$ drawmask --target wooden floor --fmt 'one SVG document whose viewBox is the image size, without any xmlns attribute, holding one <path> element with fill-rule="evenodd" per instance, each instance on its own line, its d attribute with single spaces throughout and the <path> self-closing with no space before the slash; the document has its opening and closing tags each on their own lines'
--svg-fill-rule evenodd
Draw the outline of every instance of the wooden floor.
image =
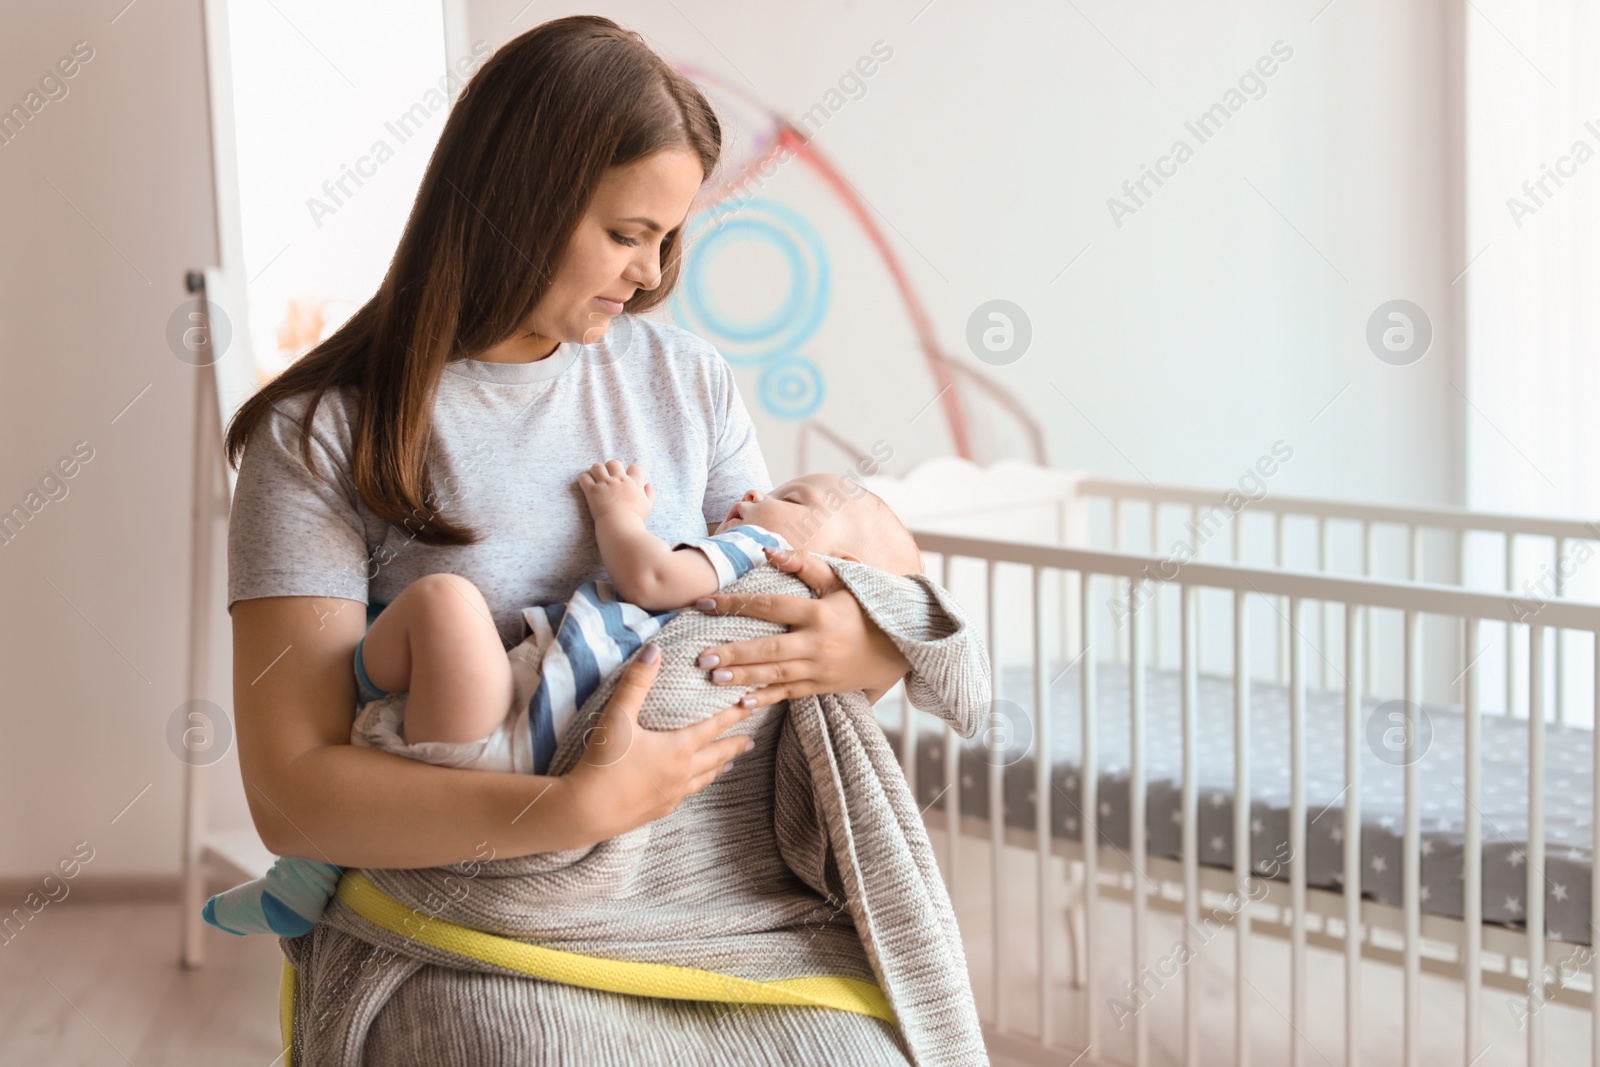
<svg viewBox="0 0 1600 1067">
<path fill-rule="evenodd" d="M 93 903 L 70 899 L 47 907 L 9 943 L 0 943 L 0 1064 L 98 1065 L 271 1067 L 281 1053 L 276 1010 L 281 957 L 276 937 L 237 938 L 207 928 L 207 967 L 185 972 L 176 963 L 178 910 L 174 903 Z M 1033 856 L 1007 850 L 1007 993 L 1014 1031 L 1038 1032 Z M 1253 1050 L 1256 1064 L 1288 1063 L 1287 947 L 1279 940 L 1257 937 L 1254 958 Z M 1232 935 L 1222 933 L 1185 972 L 1201 983 L 1203 1064 L 1232 1062 Z M 985 844 L 966 842 L 959 910 L 980 1010 L 988 1021 L 994 1007 Z M 1305 1063 L 1342 1064 L 1342 967 L 1338 955 L 1316 951 L 1311 960 L 1313 1018 L 1300 1039 Z M 1400 975 L 1395 967 L 1373 963 L 1364 969 L 1365 1064 L 1398 1064 Z M 1425 977 L 1423 1058 L 1425 1064 L 1462 1064 L 1460 986 L 1441 978 Z M 1504 993 L 1485 992 L 1483 1052 L 1475 1067 L 1525 1064 L 1522 1039 Z M 1546 1010 L 1547 1065 L 1561 1067 L 1588 1062 L 1588 1014 L 1553 1005 Z M 1149 1007 L 1153 1066 L 1180 1063 L 1181 980 L 1160 991 Z M 1127 908 L 1102 903 L 1101 947 L 1113 988 L 1126 978 Z M 1063 1038 L 1076 1030 L 1084 1007 L 1082 994 L 1058 978 L 1050 984 Z M 1102 1046 L 1082 1063 L 1127 1059 L 1131 1032 L 1117 1030 L 1109 1012 L 1102 1016 Z M 1148 944 L 1163 951 L 1182 935 L 1174 918 L 1160 915 L 1153 923 Z M 1059 925 L 1049 933 L 1053 956 L 1060 961 L 1067 945 Z M 995 1067 L 1042 1061 L 995 1056 Z M 943 858 L 942 841 L 934 834 L 935 851 Z M 1046 1062 L 1071 1061 L 1056 1052 Z"/>
<path fill-rule="evenodd" d="M 135 1064 L 139 1067 L 232 1067 L 267 1067 L 282 1053 L 276 1011 L 281 955 L 276 937 L 236 937 L 207 929 L 208 966 L 198 971 L 184 971 L 177 965 L 178 909 L 175 903 L 83 903 L 70 898 L 46 907 L 8 943 L 0 944 L 0 1065 L 46 1064 L 57 1067 Z"/>
</svg>

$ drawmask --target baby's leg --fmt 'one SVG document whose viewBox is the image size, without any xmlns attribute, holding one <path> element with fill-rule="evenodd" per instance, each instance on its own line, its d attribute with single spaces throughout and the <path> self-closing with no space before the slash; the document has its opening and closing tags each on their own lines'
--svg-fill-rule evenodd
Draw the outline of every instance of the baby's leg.
<svg viewBox="0 0 1600 1067">
<path fill-rule="evenodd" d="M 513 684 L 509 662 L 485 599 L 473 583 L 454 574 L 432 574 L 411 583 L 373 622 L 362 644 L 362 665 L 373 684 L 390 692 L 409 691 L 404 716 L 405 741 L 469 742 L 485 738 L 503 721 L 511 701 Z"/>
</svg>

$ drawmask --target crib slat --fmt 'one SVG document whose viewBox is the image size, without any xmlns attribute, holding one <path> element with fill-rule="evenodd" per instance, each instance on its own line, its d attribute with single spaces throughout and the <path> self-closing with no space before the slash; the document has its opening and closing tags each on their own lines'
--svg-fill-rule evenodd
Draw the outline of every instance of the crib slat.
<svg viewBox="0 0 1600 1067">
<path fill-rule="evenodd" d="M 1087 571 L 1079 573 L 1080 630 L 1083 644 L 1080 661 L 1080 720 L 1081 740 L 1079 778 L 1080 788 L 1078 812 L 1084 869 L 1084 924 L 1085 994 L 1083 1001 L 1086 1048 L 1098 1044 L 1099 1014 L 1097 1007 L 1098 941 L 1097 928 L 1098 874 L 1098 773 L 1096 743 L 1097 691 L 1092 639 L 1092 575 Z"/>
<path fill-rule="evenodd" d="M 1566 678 L 1564 663 L 1565 632 L 1558 628 L 1553 631 L 1554 657 L 1554 685 L 1555 722 L 1558 726 L 1566 724 Z M 1566 555 L 1568 541 L 1564 538 L 1556 538 L 1555 543 L 1554 592 L 1557 600 L 1565 596 L 1565 581 L 1562 570 L 1562 562 Z"/>
<path fill-rule="evenodd" d="M 1479 674 L 1473 659 L 1478 649 L 1479 619 L 1466 617 L 1464 651 L 1468 665 L 1463 676 L 1465 802 L 1463 840 L 1463 920 L 1464 1014 L 1465 1026 L 1463 1063 L 1470 1064 L 1482 1055 L 1481 988 L 1482 976 L 1482 831 L 1480 811 L 1481 797 L 1481 720 Z"/>
<path fill-rule="evenodd" d="M 947 726 L 945 740 L 945 786 L 944 795 L 948 864 L 946 875 L 948 893 L 951 899 L 952 910 L 959 914 L 959 872 L 961 792 L 960 770 L 961 738 L 953 726 Z M 950 590 L 952 555 L 946 551 L 941 558 L 941 583 L 945 589 Z"/>
<path fill-rule="evenodd" d="M 1527 1067 L 1542 1067 L 1544 1060 L 1544 1034 L 1542 1006 L 1544 989 L 1545 909 L 1544 869 L 1545 864 L 1544 817 L 1545 778 L 1544 626 L 1533 622 L 1529 628 L 1528 799 L 1528 851 L 1526 869 L 1526 927 L 1528 972 Z"/>
<path fill-rule="evenodd" d="M 1404 1026 L 1403 1035 L 1405 1067 L 1420 1067 L 1421 1017 L 1420 1005 L 1421 985 L 1420 838 L 1420 788 L 1418 760 L 1414 758 L 1418 724 L 1417 718 L 1409 718 L 1406 727 L 1407 749 L 1404 770 L 1404 830 L 1402 850 L 1402 884 L 1404 943 Z M 1408 717 L 1417 716 L 1420 705 L 1419 635 L 1421 615 L 1409 609 L 1404 612 L 1404 690 Z"/>
<path fill-rule="evenodd" d="M 1305 1063 L 1303 1034 L 1308 1031 L 1306 1006 L 1307 954 L 1306 908 L 1307 904 L 1307 862 L 1305 776 L 1305 711 L 1306 685 L 1304 657 L 1299 636 L 1303 626 L 1304 603 L 1301 597 L 1291 597 L 1288 621 L 1289 632 L 1290 716 L 1290 755 L 1291 773 L 1289 829 L 1291 896 L 1291 980 L 1290 985 L 1291 1067 L 1300 1067 Z"/>
<path fill-rule="evenodd" d="M 1051 775 L 1053 762 L 1052 711 L 1049 699 L 1048 670 L 1044 626 L 1044 568 L 1035 565 L 1032 569 L 1034 660 L 1033 694 L 1035 747 L 1035 815 L 1037 870 L 1039 1007 L 1041 1044 L 1047 1048 L 1053 1043 L 1052 972 L 1049 948 L 1051 941 L 1049 921 L 1054 915 L 1053 892 L 1055 882 L 1052 860 Z"/>
<path fill-rule="evenodd" d="M 1162 587 L 1157 585 L 1152 588 L 1150 605 L 1151 611 L 1150 660 L 1151 665 L 1158 669 L 1163 665 L 1162 608 Z M 1149 506 L 1149 555 L 1160 558 L 1163 554 L 1160 547 L 1160 501 L 1151 500 Z"/>
<path fill-rule="evenodd" d="M 992 975 L 993 1008 L 996 1031 L 1002 1033 L 1009 1029 L 1009 1000 L 1004 990 L 1005 964 L 1005 934 L 1010 924 L 1006 922 L 1004 816 L 1003 778 L 1006 754 L 997 747 L 1009 739 L 1009 724 L 998 724 L 993 720 L 1001 714 L 1002 657 L 998 639 L 999 598 L 998 593 L 998 562 L 990 558 L 987 562 L 986 611 L 987 642 L 991 661 L 991 716 L 986 728 L 989 743 L 981 750 L 987 763 L 991 885 Z"/>
<path fill-rule="evenodd" d="M 1505 625 L 1504 640 L 1505 672 L 1505 693 L 1504 714 L 1507 718 L 1513 716 L 1516 704 L 1515 657 L 1515 638 L 1513 624 L 1508 621 Z M 1515 533 L 1507 532 L 1504 537 L 1504 579 L 1505 589 L 1508 594 L 1514 592 L 1515 550 Z"/>
<path fill-rule="evenodd" d="M 1345 624 L 1344 747 L 1345 776 L 1343 842 L 1343 888 L 1345 931 L 1345 1061 L 1347 1067 L 1358 1067 L 1361 1057 L 1361 1024 L 1362 1020 L 1360 982 L 1364 933 L 1361 921 L 1361 746 L 1363 742 L 1362 695 L 1359 681 L 1363 646 L 1362 624 L 1366 618 L 1366 610 L 1348 602 L 1344 607 Z"/>
<path fill-rule="evenodd" d="M 1290 637 L 1290 626 L 1286 612 L 1289 598 L 1279 597 L 1280 605 L 1278 612 L 1276 652 L 1277 660 L 1277 680 L 1282 684 L 1288 684 L 1288 648 Z M 1278 569 L 1284 569 L 1286 562 L 1286 513 L 1277 510 L 1274 514 L 1274 566 Z"/>
<path fill-rule="evenodd" d="M 1198 664 L 1197 589 L 1186 584 L 1180 587 L 1180 643 L 1182 662 L 1182 854 L 1184 889 L 1185 941 L 1190 958 L 1198 954 L 1201 947 L 1195 940 L 1195 931 L 1199 929 L 1198 797 L 1199 770 L 1197 764 Z M 1199 985 L 1195 971 L 1191 967 L 1184 976 L 1184 1034 L 1183 1043 L 1185 1067 L 1199 1067 Z"/>
<path fill-rule="evenodd" d="M 1249 993 L 1251 916 L 1249 908 L 1251 863 L 1250 840 L 1251 805 L 1250 800 L 1250 688 L 1247 605 L 1244 591 L 1236 590 L 1234 596 L 1234 788 L 1234 867 L 1235 889 L 1241 901 L 1240 911 L 1234 921 L 1236 926 L 1235 1067 L 1250 1067 L 1250 1002 Z"/>
<path fill-rule="evenodd" d="M 1591 1067 L 1600 1067 L 1600 961 L 1591 966 L 1592 1000 L 1590 1007 L 1591 1021 Z M 1600 744 L 1594 744 L 1592 738 L 1591 743 L 1593 763 L 1592 770 L 1591 833 L 1600 835 Z M 1595 632 L 1591 644 L 1593 659 L 1593 682 L 1592 723 L 1600 730 L 1600 632 Z M 1600 918 L 1600 878 L 1591 875 L 1591 930 Z"/>
<path fill-rule="evenodd" d="M 1189 513 L 1190 517 L 1189 535 L 1190 560 L 1199 560 L 1201 548 L 1199 519 L 1200 515 L 1199 505 L 1191 505 Z M 1198 627 L 1194 633 L 1194 653 L 1197 666 L 1203 662 L 1203 635 Z M 1201 602 L 1197 600 L 1196 607 L 1197 612 L 1201 610 Z"/>
<path fill-rule="evenodd" d="M 1376 634 L 1369 606 L 1361 608 L 1364 637 L 1367 642 L 1363 659 L 1363 694 L 1376 693 L 1375 676 L 1377 665 Z M 1364 520 L 1362 524 L 1362 575 L 1371 578 L 1376 562 L 1376 551 L 1375 528 L 1372 522 Z"/>
<path fill-rule="evenodd" d="M 1148 927 L 1147 878 L 1147 825 L 1144 740 L 1145 695 L 1145 641 L 1142 609 L 1143 581 L 1129 578 L 1127 623 L 1130 655 L 1129 680 L 1129 853 L 1133 869 L 1132 886 L 1131 973 L 1137 986 L 1144 973 Z M 1146 1067 L 1149 1061 L 1148 1016 L 1144 1011 L 1138 1011 L 1133 1018 L 1134 1067 Z"/>
<path fill-rule="evenodd" d="M 1068 615 L 1071 604 L 1069 588 L 1070 574 L 1064 569 L 1056 570 L 1060 627 L 1057 634 L 1059 660 L 1063 663 L 1070 662 L 1073 651 L 1068 644 L 1072 629 Z M 1068 547 L 1072 530 L 1070 520 L 1073 504 L 1070 499 L 1062 499 L 1057 506 L 1056 543 L 1062 547 Z"/>
<path fill-rule="evenodd" d="M 1453 577 L 1453 583 L 1457 588 L 1466 589 L 1468 584 L 1468 548 L 1471 530 L 1466 529 L 1457 530 L 1456 538 L 1455 571 Z M 1458 647 L 1461 652 L 1460 660 L 1461 672 L 1457 676 L 1458 681 L 1465 673 L 1467 664 L 1471 662 L 1476 650 L 1468 646 L 1466 639 L 1467 618 L 1461 615 L 1460 620 L 1461 627 L 1460 632 L 1461 643 Z"/>
<path fill-rule="evenodd" d="M 1112 522 L 1111 527 L 1112 543 L 1111 547 L 1113 552 L 1124 552 L 1123 538 L 1124 501 L 1120 498 L 1114 498 L 1112 502 Z M 1112 635 L 1114 656 L 1117 662 L 1126 662 L 1126 646 L 1124 636 L 1120 627 L 1115 629 Z"/>
<path fill-rule="evenodd" d="M 1323 600 L 1319 607 L 1319 638 L 1325 653 L 1331 649 L 1332 617 L 1333 603 Z M 1319 573 L 1326 573 L 1328 569 L 1328 523 L 1326 517 L 1320 516 L 1317 519 L 1317 541 L 1318 545 L 1317 568 Z M 1321 688 L 1325 691 L 1331 688 L 1331 663 L 1326 654 L 1321 657 L 1320 678 Z"/>
</svg>

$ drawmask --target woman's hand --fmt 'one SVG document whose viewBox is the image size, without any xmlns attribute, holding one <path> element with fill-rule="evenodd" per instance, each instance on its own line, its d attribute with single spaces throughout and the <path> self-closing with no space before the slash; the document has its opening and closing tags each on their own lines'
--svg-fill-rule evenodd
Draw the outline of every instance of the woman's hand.
<svg viewBox="0 0 1600 1067">
<path fill-rule="evenodd" d="M 743 735 L 717 740 L 721 734 L 753 713 L 753 707 L 734 705 L 697 724 L 670 731 L 647 730 L 638 724 L 638 712 L 660 669 L 660 647 L 650 643 L 630 663 L 600 715 L 585 733 L 585 749 L 578 765 L 562 778 L 577 825 L 592 831 L 601 841 L 671 813 L 685 797 L 702 789 L 733 764 L 731 760 L 753 748 L 754 741 Z"/>
<path fill-rule="evenodd" d="M 707 648 L 695 663 L 712 670 L 712 683 L 734 686 L 762 685 L 751 693 L 759 707 L 806 695 L 864 690 L 873 703 L 905 675 L 910 665 L 887 635 L 867 615 L 827 562 L 805 551 L 779 552 L 768 548 L 769 558 L 776 566 L 802 579 L 817 595 L 817 599 L 788 595 L 751 596 L 720 594 L 697 601 L 694 607 L 707 613 L 744 615 L 788 625 L 790 632 Z"/>
</svg>

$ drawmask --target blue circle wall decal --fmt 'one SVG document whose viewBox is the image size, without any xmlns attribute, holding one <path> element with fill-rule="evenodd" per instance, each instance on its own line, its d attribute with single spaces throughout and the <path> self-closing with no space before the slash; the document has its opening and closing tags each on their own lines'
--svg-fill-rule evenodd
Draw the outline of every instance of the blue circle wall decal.
<svg viewBox="0 0 1600 1067">
<path fill-rule="evenodd" d="M 764 370 L 759 380 L 758 393 L 762 406 L 768 411 L 781 418 L 797 420 L 812 414 L 822 403 L 825 393 L 822 373 L 814 362 L 802 356 L 794 355 L 773 360 Z"/>
<path fill-rule="evenodd" d="M 712 338 L 730 364 L 750 367 L 793 351 L 815 332 L 827 310 L 832 290 L 826 251 L 820 236 L 799 212 L 770 200 L 757 199 L 717 205 L 694 218 L 686 242 L 689 250 L 682 283 L 671 295 L 674 318 L 688 329 Z M 748 244 L 761 244 L 778 251 L 788 275 L 788 290 L 775 310 L 756 318 L 739 317 L 716 300 L 707 272 L 719 256 Z"/>
</svg>

